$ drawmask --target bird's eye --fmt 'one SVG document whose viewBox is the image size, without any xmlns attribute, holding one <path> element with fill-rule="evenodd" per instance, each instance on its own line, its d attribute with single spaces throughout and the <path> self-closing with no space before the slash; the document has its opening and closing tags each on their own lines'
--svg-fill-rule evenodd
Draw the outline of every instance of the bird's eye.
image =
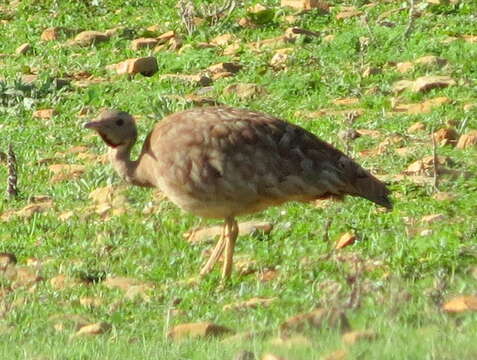
<svg viewBox="0 0 477 360">
<path fill-rule="evenodd" d="M 117 120 L 116 121 L 116 125 L 121 126 L 124 124 L 124 120 L 123 119 L 119 119 Z"/>
</svg>

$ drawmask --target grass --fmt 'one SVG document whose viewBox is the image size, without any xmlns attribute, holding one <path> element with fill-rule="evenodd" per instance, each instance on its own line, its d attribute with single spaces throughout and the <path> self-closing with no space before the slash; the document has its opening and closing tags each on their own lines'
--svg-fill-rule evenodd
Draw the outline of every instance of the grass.
<svg viewBox="0 0 477 360">
<path fill-rule="evenodd" d="M 0 251 L 16 254 L 20 266 L 33 258 L 40 260 L 39 272 L 44 280 L 31 287 L 21 287 L 0 297 L 0 357 L 12 359 L 205 359 L 231 359 L 239 350 L 250 349 L 259 358 L 267 351 L 292 359 L 319 359 L 342 347 L 340 331 L 330 328 L 306 331 L 312 346 L 282 347 L 269 342 L 286 318 L 322 306 L 342 306 L 350 299 L 356 275 L 356 258 L 375 267 L 358 274 L 362 289 L 359 307 L 345 310 L 352 328 L 373 330 L 379 335 L 376 341 L 359 343 L 348 348 L 349 359 L 471 359 L 477 357 L 477 315 L 473 313 L 452 316 L 443 312 L 440 304 L 456 295 L 477 293 L 476 270 L 476 150 L 438 147 L 438 154 L 452 158 L 452 169 L 469 171 L 472 177 L 441 178 L 440 190 L 455 194 L 455 201 L 436 201 L 431 186 L 421 186 L 405 180 L 391 183 L 396 209 L 384 214 L 363 199 L 350 199 L 326 209 L 292 203 L 247 217 L 272 221 L 275 227 L 270 235 L 243 237 L 238 242 L 236 253 L 255 259 L 259 272 L 269 269 L 278 270 L 278 278 L 262 283 L 257 273 L 245 276 L 233 275 L 230 285 L 220 290 L 218 270 L 197 285 L 187 285 L 183 280 L 195 275 L 204 259 L 199 254 L 210 245 L 189 246 L 181 234 L 201 222 L 166 201 L 154 201 L 155 212 L 146 214 L 142 211 L 152 199 L 150 190 L 126 187 L 129 212 L 106 220 L 84 209 L 92 204 L 87 195 L 98 187 L 121 184 L 111 168 L 95 161 L 82 161 L 67 150 L 76 145 L 88 146 L 92 153 L 102 153 L 105 145 L 82 128 L 81 108 L 92 107 L 94 116 L 102 107 L 118 107 L 140 117 L 141 142 L 160 115 L 192 106 L 185 101 L 170 100 L 166 95 L 186 95 L 199 87 L 159 79 L 161 73 L 195 73 L 215 63 L 231 60 L 216 49 L 192 48 L 182 53 L 158 52 L 159 75 L 129 79 L 111 75 L 104 66 L 132 57 L 151 54 L 151 50 L 131 51 L 129 38 L 117 37 L 95 47 L 80 48 L 60 46 L 69 39 L 65 33 L 58 41 L 40 42 L 40 34 L 46 27 L 59 26 L 69 29 L 103 30 L 124 25 L 138 38 L 150 24 L 184 33 L 173 1 L 112 1 L 73 2 L 24 0 L 17 5 L 1 3 L 0 12 L 1 53 L 13 55 L 0 58 L 1 81 L 0 92 L 0 151 L 12 142 L 18 158 L 20 198 L 0 203 L 0 214 L 29 205 L 34 195 L 49 195 L 54 201 L 54 209 L 27 219 L 15 218 L 0 223 Z M 253 52 L 244 45 L 239 61 L 245 66 L 236 76 L 215 81 L 210 95 L 222 103 L 265 111 L 298 124 L 343 149 L 338 133 L 347 125 L 341 117 L 327 116 L 310 119 L 298 114 L 332 106 L 332 99 L 357 96 L 365 112 L 352 127 L 382 131 L 380 140 L 364 136 L 352 142 L 353 155 L 365 166 L 381 174 L 399 174 L 412 162 L 432 153 L 428 132 L 404 137 L 403 146 L 416 146 L 408 157 L 400 157 L 391 149 L 379 157 L 359 157 L 359 151 L 372 148 L 391 134 L 406 134 L 406 129 L 417 120 L 436 130 L 454 122 L 461 134 L 477 127 L 477 107 L 465 112 L 462 105 L 476 102 L 477 44 L 459 40 L 443 44 L 446 36 L 474 35 L 477 6 L 470 1 L 439 5 L 416 4 L 422 13 L 408 39 L 401 38 L 408 23 L 407 10 L 394 13 L 387 18 L 395 27 L 378 26 L 379 15 L 403 5 L 390 2 L 367 8 L 364 1 L 329 2 L 336 7 L 328 14 L 308 13 L 298 16 L 296 26 L 336 36 L 330 43 L 316 37 L 296 41 L 287 71 L 275 71 L 267 65 L 274 51 Z M 249 1 L 215 26 L 201 25 L 193 35 L 184 37 L 184 43 L 193 45 L 224 33 L 233 33 L 244 43 L 279 36 L 288 27 L 282 18 L 293 13 L 274 0 L 261 2 L 274 10 L 274 20 L 254 29 L 241 28 L 236 22 L 254 2 Z M 171 325 L 208 320 L 239 331 L 270 331 L 270 335 L 227 344 L 218 339 L 192 340 L 177 344 L 164 339 L 167 313 L 177 298 L 179 314 L 171 319 Z M 392 84 L 397 80 L 412 79 L 428 74 L 453 76 L 458 85 L 421 94 L 407 91 L 400 95 L 404 103 L 418 102 L 445 95 L 453 101 L 426 114 L 391 113 Z M 100 280 L 105 276 L 126 276 L 156 284 L 148 299 L 126 299 L 120 290 L 107 288 L 99 281 L 56 290 L 49 280 L 59 274 Z M 54 316 L 79 315 L 89 322 L 106 321 L 113 327 L 107 334 L 85 338 L 71 338 L 76 331 L 74 321 L 66 319 L 63 331 L 54 330 Z M 81 177 L 53 184 L 47 164 L 40 161 L 51 158 L 50 163 L 86 164 L 86 171 Z M 445 68 L 416 66 L 410 73 L 400 74 L 388 63 L 410 61 L 430 53 L 449 60 Z M 81 89 L 73 86 L 57 89 L 51 79 L 66 77 L 81 70 L 108 80 Z M 222 93 L 226 85 L 248 81 L 265 87 L 268 94 L 245 100 Z M 349 229 L 359 234 L 360 241 L 328 258 L 332 243 L 323 242 L 323 230 L 331 217 L 329 236 L 332 242 Z M 278 298 L 270 307 L 238 311 L 222 311 L 223 305 L 257 296 Z M 355 5 L 367 14 L 372 35 L 357 17 L 338 21 L 335 16 L 343 5 Z M 55 108 L 58 114 L 48 121 L 32 117 L 34 109 Z M 25 88 L 17 79 L 30 72 L 40 75 L 35 88 Z M 420 225 L 421 216 L 442 212 L 446 219 L 429 225 Z M 24 41 L 33 45 L 32 53 L 21 57 L 12 54 Z M 84 307 L 79 300 L 87 295 L 102 300 L 98 307 Z M 362 77 L 365 64 L 383 69 L 380 74 Z M 0 184 L 6 184 L 6 166 L 0 167 Z M 71 209 L 75 214 L 64 222 L 58 216 Z M 359 38 L 373 38 L 362 52 Z M 8 288 L 12 282 L 3 275 L 0 285 Z M 420 232 L 425 229 L 433 230 L 428 236 Z"/>
</svg>

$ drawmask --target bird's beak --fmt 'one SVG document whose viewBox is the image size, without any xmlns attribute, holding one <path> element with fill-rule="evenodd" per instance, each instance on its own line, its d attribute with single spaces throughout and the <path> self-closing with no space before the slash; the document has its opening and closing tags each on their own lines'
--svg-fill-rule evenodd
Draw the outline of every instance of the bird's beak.
<svg viewBox="0 0 477 360">
<path fill-rule="evenodd" d="M 97 129 L 101 127 L 102 126 L 102 122 L 100 121 L 91 121 L 84 124 L 84 128 L 89 129 Z"/>
</svg>

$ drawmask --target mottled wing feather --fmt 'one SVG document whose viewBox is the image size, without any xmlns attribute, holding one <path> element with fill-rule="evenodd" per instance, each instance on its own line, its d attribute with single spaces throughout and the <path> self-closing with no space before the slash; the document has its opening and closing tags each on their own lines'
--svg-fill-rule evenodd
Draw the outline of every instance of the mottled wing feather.
<svg viewBox="0 0 477 360">
<path fill-rule="evenodd" d="M 149 153 L 158 160 L 157 172 L 158 186 L 164 190 L 173 201 L 186 210 L 203 216 L 222 217 L 258 211 L 268 206 L 292 200 L 304 201 L 322 196 L 328 193 L 339 193 L 337 186 L 338 179 L 333 173 L 333 165 L 343 154 L 312 134 L 294 125 L 268 115 L 252 111 L 223 107 L 214 108 L 198 108 L 171 115 L 161 121 L 153 131 L 149 140 Z"/>
</svg>

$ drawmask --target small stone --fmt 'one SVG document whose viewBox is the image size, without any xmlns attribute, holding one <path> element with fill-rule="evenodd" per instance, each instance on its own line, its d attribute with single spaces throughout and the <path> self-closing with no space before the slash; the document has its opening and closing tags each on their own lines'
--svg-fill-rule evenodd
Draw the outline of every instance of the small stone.
<svg viewBox="0 0 477 360">
<path fill-rule="evenodd" d="M 7 266 L 14 265 L 17 263 L 17 259 L 16 256 L 12 253 L 2 252 L 4 253 L 0 253 L 0 270 L 4 270 Z"/>
<path fill-rule="evenodd" d="M 85 307 L 98 307 L 102 305 L 102 301 L 100 298 L 96 297 L 81 297 L 79 300 L 80 304 Z"/>
<path fill-rule="evenodd" d="M 254 353 L 250 351 L 244 350 L 243 350 L 239 352 L 234 356 L 233 360 L 255 360 L 256 358 Z"/>
<path fill-rule="evenodd" d="M 437 200 L 438 201 L 451 201 L 455 200 L 456 196 L 454 194 L 447 192 L 438 192 L 433 195 L 433 199 Z"/>
<path fill-rule="evenodd" d="M 473 311 L 477 311 L 477 296 L 473 295 L 468 295 L 466 296 L 458 296 L 447 302 L 442 306 L 443 310 L 449 313 L 459 313 Z"/>
<path fill-rule="evenodd" d="M 457 143 L 457 148 L 460 149 L 465 149 L 473 147 L 477 147 L 477 130 L 472 130 L 465 134 L 461 135 Z"/>
<path fill-rule="evenodd" d="M 141 74 L 145 76 L 151 76 L 157 72 L 158 68 L 157 59 L 152 56 L 147 57 L 135 58 L 128 59 L 120 63 L 115 64 L 107 66 L 106 69 L 116 71 L 117 74 L 121 75 L 128 74 L 130 75 Z"/>
<path fill-rule="evenodd" d="M 453 128 L 442 128 L 435 132 L 434 132 L 433 136 L 436 142 L 440 145 L 449 145 L 447 144 L 455 145 L 459 137 L 457 131 Z"/>
<path fill-rule="evenodd" d="M 336 19 L 339 20 L 348 19 L 350 18 L 359 16 L 363 14 L 363 12 L 359 10 L 358 10 L 353 6 L 349 6 L 351 7 L 342 7 L 342 10 L 337 14 L 336 15 Z"/>
<path fill-rule="evenodd" d="M 337 328 L 343 331 L 349 330 L 350 326 L 344 312 L 337 310 L 320 308 L 311 312 L 297 315 L 286 320 L 280 327 L 280 331 L 285 334 L 294 331 L 304 331 L 307 327 L 318 328 L 328 327 L 333 328 Z"/>
<path fill-rule="evenodd" d="M 139 38 L 134 40 L 133 40 L 131 44 L 131 48 L 136 51 L 142 49 L 149 48 L 153 48 L 158 44 L 158 40 L 154 38 Z"/>
<path fill-rule="evenodd" d="M 321 0 L 281 0 L 281 6 L 284 7 L 290 7 L 299 10 L 308 10 L 317 9 L 328 10 L 329 6 L 325 1 Z"/>
<path fill-rule="evenodd" d="M 377 67 L 368 66 L 367 65 L 363 71 L 362 76 L 365 78 L 369 77 L 373 75 L 376 75 L 381 73 L 381 69 Z"/>
<path fill-rule="evenodd" d="M 67 288 L 71 288 L 79 284 L 79 281 L 77 280 L 62 274 L 60 274 L 50 279 L 50 283 L 53 289 L 58 290 L 62 290 Z"/>
<path fill-rule="evenodd" d="M 68 44 L 73 45 L 82 46 L 84 47 L 98 44 L 106 41 L 109 40 L 110 36 L 109 36 L 105 33 L 97 31 L 83 31 L 76 35 L 76 36 L 73 41 L 72 41 Z"/>
<path fill-rule="evenodd" d="M 29 43 L 25 43 L 21 45 L 15 50 L 15 53 L 18 55 L 24 55 L 31 51 L 32 47 Z"/>
<path fill-rule="evenodd" d="M 357 235 L 352 232 L 347 232 L 343 234 L 342 234 L 339 239 L 335 247 L 335 249 L 341 249 L 348 246 L 352 245 L 357 239 Z"/>
<path fill-rule="evenodd" d="M 235 73 L 239 71 L 242 67 L 242 65 L 238 63 L 230 62 L 223 62 L 225 63 L 220 63 L 212 65 L 207 68 L 207 72 L 208 71 L 213 74 L 218 73 Z"/>
<path fill-rule="evenodd" d="M 252 83 L 240 83 L 236 84 L 233 84 L 226 87 L 223 91 L 224 94 L 227 95 L 235 94 L 238 98 L 243 99 L 248 99 L 265 94 L 266 90 L 262 86 Z"/>
<path fill-rule="evenodd" d="M 347 351 L 343 349 L 339 349 L 329 354 L 322 359 L 324 360 L 345 360 L 347 359 L 349 355 Z"/>
<path fill-rule="evenodd" d="M 230 329 L 210 322 L 200 322 L 198 323 L 189 323 L 177 325 L 168 332 L 168 337 L 174 340 L 182 340 L 188 338 L 198 338 L 217 337 L 234 332 Z"/>
<path fill-rule="evenodd" d="M 274 338 L 269 341 L 271 345 L 275 346 L 274 347 L 278 346 L 286 348 L 300 347 L 301 348 L 311 347 L 312 345 L 310 339 L 302 335 L 292 335 L 294 336 L 286 337 L 278 337 Z"/>
<path fill-rule="evenodd" d="M 414 133 L 424 131 L 426 130 L 426 126 L 424 123 L 420 122 L 417 122 L 413 124 L 407 129 L 407 132 L 411 134 Z"/>
<path fill-rule="evenodd" d="M 277 299 L 275 298 L 271 298 L 255 297 L 248 300 L 234 303 L 225 305 L 224 304 L 223 309 L 224 311 L 235 310 L 241 310 L 250 308 L 265 307 L 269 306 L 272 303 Z"/>
<path fill-rule="evenodd" d="M 49 41 L 58 40 L 60 37 L 61 33 L 63 29 L 60 27 L 50 27 L 52 28 L 48 28 L 43 31 L 40 37 L 42 41 Z"/>
<path fill-rule="evenodd" d="M 176 33 L 172 30 L 162 34 L 156 38 L 159 44 L 163 44 L 168 42 L 172 39 L 176 37 Z"/>
<path fill-rule="evenodd" d="M 440 213 L 438 214 L 433 214 L 424 216 L 421 218 L 421 222 L 429 224 L 445 220 L 446 218 L 446 216 L 444 214 Z"/>
<path fill-rule="evenodd" d="M 111 329 L 111 325 L 105 322 L 98 322 L 96 323 L 90 324 L 82 326 L 75 334 L 74 337 L 87 336 L 91 336 L 103 334 Z"/>
<path fill-rule="evenodd" d="M 57 115 L 57 113 L 55 109 L 40 109 L 42 110 L 37 110 L 33 112 L 33 117 L 41 119 L 49 119 L 53 118 L 53 116 Z"/>
<path fill-rule="evenodd" d="M 353 345 L 359 342 L 366 341 L 371 341 L 376 340 L 378 336 L 375 332 L 367 330 L 362 330 L 358 331 L 353 331 L 345 333 L 342 337 L 342 341 L 347 345 Z"/>
<path fill-rule="evenodd" d="M 228 34 L 223 34 L 216 37 L 211 40 L 210 39 L 210 44 L 214 46 L 224 46 L 236 41 L 236 37 L 232 34 L 226 33 Z"/>
<path fill-rule="evenodd" d="M 268 353 L 264 354 L 261 360 L 288 360 L 280 356 L 271 353 Z M 282 1 L 283 3 L 283 0 Z"/>
</svg>

